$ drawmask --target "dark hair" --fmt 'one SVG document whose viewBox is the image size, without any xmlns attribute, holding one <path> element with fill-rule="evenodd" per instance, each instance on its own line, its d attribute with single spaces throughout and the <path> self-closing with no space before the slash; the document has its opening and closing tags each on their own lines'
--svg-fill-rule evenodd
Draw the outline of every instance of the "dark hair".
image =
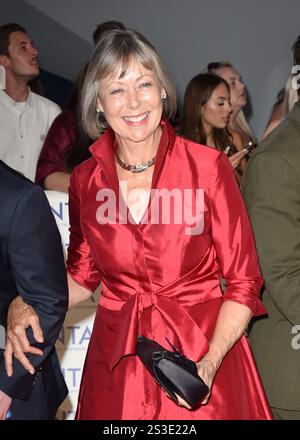
<svg viewBox="0 0 300 440">
<path fill-rule="evenodd" d="M 85 160 L 91 157 L 91 154 L 89 148 L 92 144 L 93 140 L 88 136 L 83 128 L 80 118 L 80 110 L 79 105 L 75 112 L 76 118 L 76 140 L 74 144 L 70 150 L 66 154 L 64 161 L 67 172 L 71 173 L 75 167 L 81 163 Z"/>
<path fill-rule="evenodd" d="M 106 21 L 96 26 L 96 30 L 93 33 L 93 39 L 94 45 L 96 45 L 102 37 L 104 33 L 108 31 L 117 29 L 118 30 L 126 30 L 126 28 L 124 24 L 118 21 Z"/>
<path fill-rule="evenodd" d="M 223 61 L 219 62 L 212 62 L 208 63 L 206 70 L 207 70 L 207 73 L 216 73 L 216 70 L 223 68 L 229 67 L 231 68 L 233 67 L 232 64 L 226 61 Z"/>
<path fill-rule="evenodd" d="M 294 43 L 292 47 L 294 61 L 294 65 L 300 65 L 300 35 L 299 35 Z M 300 86 L 297 90 L 298 95 L 300 98 Z"/>
<path fill-rule="evenodd" d="M 65 162 L 65 166 L 68 172 L 72 172 L 75 166 L 87 159 L 91 156 L 89 149 L 89 147 L 93 142 L 87 134 L 83 128 L 81 120 L 81 113 L 80 106 L 81 92 L 88 66 L 87 62 L 81 69 L 74 83 L 68 103 L 67 110 L 72 110 L 75 114 L 76 124 L 75 128 L 76 132 L 76 140 L 73 146 L 66 154 L 64 162 Z"/>
<path fill-rule="evenodd" d="M 300 35 L 299 35 L 293 45 L 292 48 L 294 59 L 294 64 L 296 65 L 300 65 Z"/>
<path fill-rule="evenodd" d="M 77 109 L 80 105 L 81 93 L 86 74 L 88 67 L 89 63 L 87 63 L 82 66 L 73 84 L 71 89 L 70 94 L 64 106 L 64 110 L 71 110 L 76 112 Z"/>
<path fill-rule="evenodd" d="M 8 50 L 10 42 L 10 34 L 14 32 L 21 32 L 26 33 L 26 31 L 23 27 L 16 23 L 10 23 L 4 25 L 0 27 L 0 55 L 4 55 L 9 56 L 9 52 Z"/>
<path fill-rule="evenodd" d="M 219 85 L 223 84 L 230 94 L 229 86 L 227 82 L 222 78 L 212 73 L 197 74 L 188 84 L 185 92 L 183 112 L 183 119 L 181 129 L 181 135 L 200 144 L 207 144 L 207 138 L 202 121 L 201 114 L 201 109 L 209 100 L 213 92 Z M 233 147 L 231 153 L 237 152 L 232 143 L 232 137 L 227 128 L 222 129 L 213 127 L 213 138 L 217 149 L 222 151 L 229 146 Z"/>
</svg>

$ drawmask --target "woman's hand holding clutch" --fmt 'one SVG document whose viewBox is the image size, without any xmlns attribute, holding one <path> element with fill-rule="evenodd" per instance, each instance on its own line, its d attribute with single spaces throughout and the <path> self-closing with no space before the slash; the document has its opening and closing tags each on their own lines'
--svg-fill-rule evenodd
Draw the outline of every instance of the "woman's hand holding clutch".
<svg viewBox="0 0 300 440">
<path fill-rule="evenodd" d="M 201 361 L 197 363 L 197 368 L 199 377 L 203 380 L 208 387 L 209 388 L 209 392 L 204 398 L 201 403 L 201 405 L 205 405 L 207 404 L 211 394 L 211 389 L 214 378 L 217 371 L 218 367 L 217 363 L 208 358 L 204 357 Z M 178 405 L 185 407 L 188 409 L 192 409 L 191 408 L 180 396 L 176 394 L 178 401 Z"/>
</svg>

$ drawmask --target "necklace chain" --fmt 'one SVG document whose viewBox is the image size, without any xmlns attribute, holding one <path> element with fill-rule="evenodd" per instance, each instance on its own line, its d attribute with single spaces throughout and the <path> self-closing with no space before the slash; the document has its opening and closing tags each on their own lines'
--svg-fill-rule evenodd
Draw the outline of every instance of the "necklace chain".
<svg viewBox="0 0 300 440">
<path fill-rule="evenodd" d="M 156 158 L 156 156 L 154 157 L 150 160 L 144 163 L 142 163 L 134 165 L 127 164 L 123 162 L 120 158 L 118 154 L 118 152 L 116 152 L 116 159 L 119 165 L 124 169 L 133 173 L 139 173 L 145 171 L 150 167 L 154 165 Z"/>
</svg>

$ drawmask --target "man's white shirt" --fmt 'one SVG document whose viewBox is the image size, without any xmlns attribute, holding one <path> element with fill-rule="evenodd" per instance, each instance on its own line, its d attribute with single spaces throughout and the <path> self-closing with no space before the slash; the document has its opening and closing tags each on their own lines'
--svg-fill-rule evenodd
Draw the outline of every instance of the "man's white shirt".
<svg viewBox="0 0 300 440">
<path fill-rule="evenodd" d="M 18 171 L 31 180 L 35 181 L 36 169 L 38 160 L 45 138 L 52 123 L 61 111 L 59 106 L 46 98 L 36 94 L 30 91 L 26 102 L 16 102 L 9 97 L 3 90 L 0 90 L 0 158 L 8 165 Z"/>
</svg>

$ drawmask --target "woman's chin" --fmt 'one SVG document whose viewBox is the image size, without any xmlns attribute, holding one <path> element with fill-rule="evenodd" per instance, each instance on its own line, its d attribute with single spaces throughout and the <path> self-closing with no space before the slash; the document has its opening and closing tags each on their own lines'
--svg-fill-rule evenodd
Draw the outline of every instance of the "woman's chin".
<svg viewBox="0 0 300 440">
<path fill-rule="evenodd" d="M 232 104 L 232 114 L 231 119 L 235 117 L 238 113 L 239 111 L 243 109 L 244 106 L 245 108 L 246 103 L 240 104 L 242 103 L 239 103 L 234 106 Z"/>
<path fill-rule="evenodd" d="M 227 127 L 228 123 L 229 122 L 223 122 L 225 123 L 221 123 L 219 124 L 214 126 L 214 128 L 219 129 L 225 129 Z"/>
<path fill-rule="evenodd" d="M 239 107 L 239 111 L 240 110 L 246 106 L 247 105 L 247 101 L 246 98 L 240 98 L 239 103 L 238 101 L 237 107 Z"/>
</svg>

